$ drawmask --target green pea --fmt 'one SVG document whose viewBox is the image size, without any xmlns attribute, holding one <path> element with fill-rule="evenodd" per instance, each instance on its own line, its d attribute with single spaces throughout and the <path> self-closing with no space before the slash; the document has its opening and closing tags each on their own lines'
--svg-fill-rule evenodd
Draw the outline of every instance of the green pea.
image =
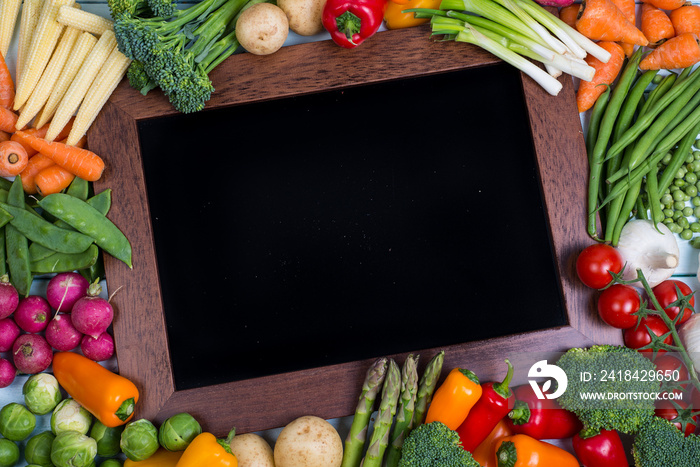
<svg viewBox="0 0 700 467">
<path fill-rule="evenodd" d="M 690 225 L 690 223 L 687 218 L 683 217 L 681 217 L 675 222 L 683 229 L 688 229 Z"/>
<path fill-rule="evenodd" d="M 694 222 L 690 224 L 690 230 L 694 232 L 700 232 L 700 223 L 696 222 Z"/>
<path fill-rule="evenodd" d="M 684 192 L 688 197 L 692 198 L 698 195 L 698 189 L 694 186 L 696 185 L 690 185 L 685 187 Z"/>
<path fill-rule="evenodd" d="M 685 207 L 686 206 L 684 202 L 682 201 L 677 201 L 673 203 L 673 209 L 677 211 L 682 211 Z"/>
<path fill-rule="evenodd" d="M 59 253 L 55 253 L 43 259 L 36 261 L 32 261 L 30 265 L 32 272 L 38 274 L 44 274 L 65 272 L 88 268 L 95 264 L 99 255 L 99 249 L 95 244 L 91 244 L 85 252 L 75 254 Z"/>
<path fill-rule="evenodd" d="M 672 196 L 673 196 L 674 201 L 683 201 L 685 194 L 684 192 L 679 189 L 679 190 L 674 191 Z"/>
<path fill-rule="evenodd" d="M 665 194 L 661 196 L 660 200 L 661 204 L 662 204 L 665 206 L 672 204 L 673 200 L 673 197 L 669 194 Z"/>
<path fill-rule="evenodd" d="M 685 162 L 687 163 L 691 163 L 694 159 L 693 154 L 691 153 L 689 153 L 687 157 L 686 155 L 686 159 Z"/>
<path fill-rule="evenodd" d="M 674 213 L 672 217 L 674 220 L 675 222 L 683 216 L 682 211 L 674 211 Z"/>
<path fill-rule="evenodd" d="M 672 158 L 672 154 L 669 153 L 665 155 L 661 162 L 664 166 L 668 165 L 670 162 Z"/>
<path fill-rule="evenodd" d="M 668 226 L 669 224 L 674 223 L 674 220 L 671 218 L 665 218 L 663 221 L 664 224 Z"/>
<path fill-rule="evenodd" d="M 686 217 L 692 216 L 694 211 L 692 207 L 686 206 L 682 211 L 683 215 Z"/>
<path fill-rule="evenodd" d="M 700 236 L 696 236 L 690 240 L 690 245 L 695 248 L 700 248 Z"/>
<path fill-rule="evenodd" d="M 680 189 L 679 187 L 672 184 L 671 184 L 669 188 L 671 195 Z"/>
<path fill-rule="evenodd" d="M 673 182 L 674 185 L 681 188 L 685 186 L 686 184 L 686 183 L 683 179 L 683 177 L 677 177 Z"/>
<path fill-rule="evenodd" d="M 685 240 L 689 240 L 693 237 L 693 233 L 692 231 L 688 229 L 685 229 L 679 234 L 681 239 Z"/>
<path fill-rule="evenodd" d="M 673 224 L 668 224 L 667 226 L 672 233 L 680 233 L 683 229 L 676 223 L 671 223 Z"/>
<path fill-rule="evenodd" d="M 694 210 L 694 216 L 700 219 L 700 207 L 696 207 Z"/>
<path fill-rule="evenodd" d="M 692 198 L 691 203 L 692 203 L 694 207 L 696 207 L 700 206 L 700 197 L 697 196 Z"/>
<path fill-rule="evenodd" d="M 698 150 L 694 151 L 693 150 L 693 155 L 695 160 L 700 160 L 700 151 L 696 151 Z M 695 144 L 696 147 L 698 147 L 698 144 Z"/>
<path fill-rule="evenodd" d="M 672 217 L 674 211 L 671 209 L 665 208 L 667 209 L 663 209 L 662 212 L 663 213 L 665 217 Z"/>
<path fill-rule="evenodd" d="M 688 172 L 685 177 L 685 181 L 690 184 L 695 184 L 698 180 L 698 178 L 696 174 L 691 172 Z"/>
</svg>

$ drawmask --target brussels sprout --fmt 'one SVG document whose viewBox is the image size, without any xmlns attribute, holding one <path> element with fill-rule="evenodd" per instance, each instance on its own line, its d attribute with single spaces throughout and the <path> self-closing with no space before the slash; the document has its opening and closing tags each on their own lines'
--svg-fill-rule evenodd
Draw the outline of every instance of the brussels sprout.
<svg viewBox="0 0 700 467">
<path fill-rule="evenodd" d="M 120 444 L 121 449 L 128 459 L 136 462 L 145 460 L 155 453 L 159 446 L 158 439 L 158 432 L 154 425 L 146 419 L 141 419 L 128 423 L 121 435 Z"/>
<path fill-rule="evenodd" d="M 67 431 L 76 431 L 84 435 L 88 433 L 92 420 L 92 415 L 75 400 L 70 398 L 64 400 L 57 405 L 52 414 L 50 420 L 50 426 L 53 433 L 57 435 L 62 432 Z"/>
<path fill-rule="evenodd" d="M 0 439 L 0 467 L 11 467 L 15 465 L 19 460 L 20 455 L 20 451 L 18 445 L 14 442 L 8 439 Z"/>
<path fill-rule="evenodd" d="M 52 444 L 51 455 L 51 460 L 56 467 L 88 467 L 93 464 L 97 453 L 97 448 L 96 441 L 89 437 L 77 431 L 64 431 L 57 434 Z"/>
<path fill-rule="evenodd" d="M 100 464 L 100 467 L 122 467 L 122 463 L 118 460 L 114 459 L 107 459 Z"/>
<path fill-rule="evenodd" d="M 187 413 L 179 413 L 165 420 L 159 429 L 159 442 L 164 448 L 170 451 L 184 451 L 194 438 L 202 432 L 200 424 L 196 421 L 194 417 Z"/>
<path fill-rule="evenodd" d="M 62 399 L 58 382 L 54 376 L 48 373 L 39 373 L 29 377 L 23 386 L 23 392 L 25 403 L 28 409 L 35 414 L 39 415 L 43 415 L 51 412 Z"/>
<path fill-rule="evenodd" d="M 51 460 L 51 449 L 55 436 L 51 431 L 45 431 L 30 438 L 26 444 L 24 452 L 25 460 L 30 464 L 34 464 L 46 467 L 54 466 Z"/>
<path fill-rule="evenodd" d="M 107 427 L 98 420 L 96 420 L 90 431 L 90 436 L 97 441 L 97 452 L 100 457 L 110 457 L 119 453 L 120 449 L 120 440 L 121 434 L 124 430 L 124 426 L 112 427 L 114 428 Z"/>
<path fill-rule="evenodd" d="M 0 434 L 6 438 L 13 441 L 21 441 L 27 438 L 35 428 L 36 424 L 36 419 L 35 415 L 22 405 L 17 403 L 9 403 L 0 410 Z"/>
</svg>

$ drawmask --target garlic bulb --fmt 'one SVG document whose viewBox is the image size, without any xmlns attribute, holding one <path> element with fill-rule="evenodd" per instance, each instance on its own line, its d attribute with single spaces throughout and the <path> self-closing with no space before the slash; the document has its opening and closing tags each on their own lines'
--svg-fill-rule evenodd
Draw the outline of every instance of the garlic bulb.
<svg viewBox="0 0 700 467">
<path fill-rule="evenodd" d="M 700 314 L 693 314 L 687 321 L 680 326 L 678 331 L 680 339 L 695 367 L 696 371 L 700 370 Z"/>
<path fill-rule="evenodd" d="M 670 277 L 678 265 L 680 253 L 677 241 L 673 233 L 662 223 L 658 223 L 655 228 L 653 222 L 649 220 L 638 219 L 630 221 L 623 227 L 617 247 L 616 247 L 626 263 L 623 275 L 623 280 L 634 280 L 637 276 L 637 269 L 641 269 L 649 284 L 652 288 Z"/>
</svg>

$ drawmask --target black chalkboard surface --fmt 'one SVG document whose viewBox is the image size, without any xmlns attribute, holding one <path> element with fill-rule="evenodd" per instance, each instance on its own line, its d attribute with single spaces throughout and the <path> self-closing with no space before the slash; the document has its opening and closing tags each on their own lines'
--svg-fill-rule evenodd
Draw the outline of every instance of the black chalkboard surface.
<svg viewBox="0 0 700 467">
<path fill-rule="evenodd" d="M 567 323 L 544 212 L 520 76 L 513 68 L 503 64 L 215 110 L 192 115 L 143 120 L 138 125 L 175 385 L 180 390 L 398 353 L 420 348 L 430 348 L 560 326 Z"/>
</svg>

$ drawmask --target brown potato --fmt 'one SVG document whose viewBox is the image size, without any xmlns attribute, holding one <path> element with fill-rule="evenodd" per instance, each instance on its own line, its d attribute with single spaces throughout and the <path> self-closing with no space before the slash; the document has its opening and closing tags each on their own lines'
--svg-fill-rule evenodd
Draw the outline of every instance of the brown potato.
<svg viewBox="0 0 700 467">
<path fill-rule="evenodd" d="M 236 435 L 229 443 L 232 451 L 238 460 L 238 467 L 275 467 L 273 453 L 272 449 L 265 439 L 253 433 L 247 433 L 240 435 Z"/>
<path fill-rule="evenodd" d="M 275 467 L 340 467 L 343 455 L 343 444 L 339 435 L 335 428 L 324 419 L 314 416 L 302 416 L 288 424 L 281 432 L 276 441 L 274 449 Z"/>
<path fill-rule="evenodd" d="M 322 23 L 322 15 L 326 0 L 278 0 L 277 5 L 286 13 L 289 23 L 289 29 L 298 34 L 304 36 L 309 36 L 317 34 L 324 30 Z"/>
<path fill-rule="evenodd" d="M 289 30 L 289 24 L 286 14 L 278 6 L 268 3 L 258 3 L 242 12 L 236 24 L 236 35 L 239 42 L 246 51 L 258 55 L 265 55 L 273 53 L 280 49 L 287 38 Z"/>
</svg>

